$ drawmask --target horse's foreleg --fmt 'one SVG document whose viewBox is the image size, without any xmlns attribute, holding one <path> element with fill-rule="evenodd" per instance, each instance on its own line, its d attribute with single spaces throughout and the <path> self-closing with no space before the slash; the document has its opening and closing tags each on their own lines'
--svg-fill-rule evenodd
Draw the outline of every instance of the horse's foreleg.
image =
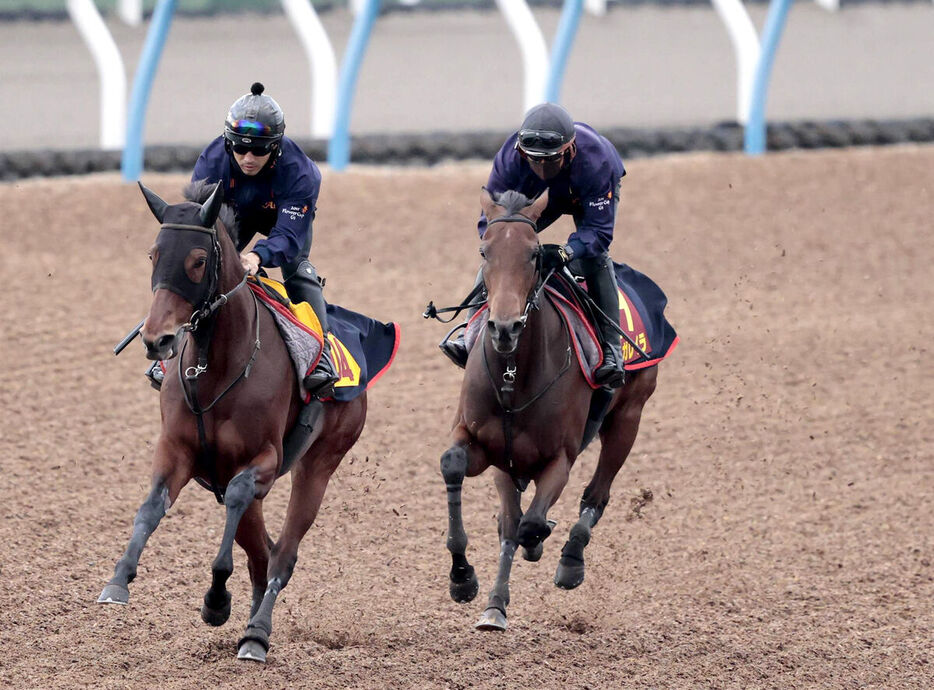
<svg viewBox="0 0 934 690">
<path fill-rule="evenodd" d="M 441 471 L 447 488 L 448 522 L 447 547 L 452 557 L 452 565 L 449 576 L 449 594 L 455 602 L 462 603 L 471 602 L 478 592 L 479 586 L 475 571 L 466 558 L 466 550 L 468 539 L 463 523 L 462 512 L 462 485 L 468 469 L 468 453 L 464 444 L 455 443 L 441 456 Z"/>
<path fill-rule="evenodd" d="M 138 510 L 134 522 L 131 538 L 124 554 L 115 565 L 114 575 L 105 587 L 98 599 L 98 603 L 127 604 L 129 599 L 128 584 L 135 579 L 141 554 L 150 536 L 155 530 L 162 518 L 177 498 L 180 491 L 191 478 L 191 461 L 174 463 L 170 460 L 178 455 L 170 452 L 161 440 L 154 455 L 152 489 Z"/>
<path fill-rule="evenodd" d="M 538 547 L 551 533 L 552 528 L 547 519 L 547 512 L 557 500 L 567 483 L 571 466 L 567 453 L 562 450 L 540 475 L 535 481 L 535 494 L 526 512 L 521 518 L 517 532 L 517 540 L 519 544 L 532 553 L 536 553 Z"/>
<path fill-rule="evenodd" d="M 269 646 L 269 637 L 272 631 L 272 612 L 279 593 L 289 582 L 296 563 L 299 544 L 317 516 L 330 477 L 347 450 L 341 448 L 327 452 L 312 459 L 306 456 L 292 469 L 292 490 L 282 532 L 278 542 L 273 547 L 269 562 L 266 587 L 259 604 L 251 614 L 245 633 L 238 643 L 238 659 L 265 662 Z"/>
<path fill-rule="evenodd" d="M 212 585 L 206 593 L 201 611 L 201 618 L 210 625 L 217 626 L 226 623 L 230 613 L 230 594 L 226 588 L 226 583 L 233 571 L 233 560 L 232 549 L 241 519 L 256 497 L 256 477 L 257 471 L 253 466 L 234 476 L 227 485 L 224 494 L 224 502 L 226 509 L 226 521 L 219 551 L 212 565 Z"/>
<path fill-rule="evenodd" d="M 609 413 L 601 428 L 601 451 L 594 475 L 585 490 L 580 505 L 579 520 L 571 529 L 568 541 L 564 545 L 554 579 L 556 586 L 563 589 L 573 589 L 583 582 L 585 573 L 584 550 L 591 538 L 591 530 L 601 518 L 610 497 L 610 487 L 633 447 L 638 431 L 644 405 L 655 389 L 657 374 L 657 367 L 642 370 L 631 376 L 621 394 L 623 398 L 621 404 Z"/>
<path fill-rule="evenodd" d="M 487 607 L 475 627 L 482 630 L 506 630 L 507 618 L 506 610 L 510 600 L 509 589 L 509 581 L 515 552 L 517 548 L 516 535 L 519 522 L 522 515 L 520 500 L 520 493 L 511 477 L 502 471 L 496 470 L 495 483 L 501 502 L 501 510 L 499 518 L 500 553 L 497 577 L 488 599 Z"/>
</svg>

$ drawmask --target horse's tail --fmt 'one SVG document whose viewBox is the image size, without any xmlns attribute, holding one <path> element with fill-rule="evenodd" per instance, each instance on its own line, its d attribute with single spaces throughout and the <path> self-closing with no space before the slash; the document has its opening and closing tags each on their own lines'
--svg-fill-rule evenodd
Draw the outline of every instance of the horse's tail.
<svg viewBox="0 0 934 690">
<path fill-rule="evenodd" d="M 214 191 L 219 183 L 210 182 L 206 179 L 192 181 L 183 188 L 183 197 L 190 201 L 201 204 L 205 203 Z M 219 214 L 219 218 L 228 231 L 235 244 L 238 242 L 239 224 L 236 213 L 232 205 L 225 198 Z"/>
</svg>

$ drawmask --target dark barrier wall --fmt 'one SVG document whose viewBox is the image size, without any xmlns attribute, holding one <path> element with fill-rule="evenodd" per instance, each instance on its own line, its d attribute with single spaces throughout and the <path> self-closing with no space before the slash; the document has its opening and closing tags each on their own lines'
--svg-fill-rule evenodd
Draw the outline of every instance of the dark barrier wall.
<svg viewBox="0 0 934 690">
<path fill-rule="evenodd" d="M 809 121 L 770 124 L 767 128 L 767 143 L 769 151 L 934 142 L 934 117 L 907 120 Z M 366 135 L 352 138 L 351 162 L 361 164 L 428 165 L 451 160 L 491 160 L 510 132 L 478 132 L 454 136 L 443 133 L 424 135 Z M 743 151 L 743 128 L 733 123 L 705 128 L 631 129 L 601 129 L 602 133 L 612 141 L 625 160 L 676 152 L 701 151 Z M 96 172 L 121 170 L 121 153 L 96 150 L 29 150 L 0 152 L 0 179 L 5 181 L 38 176 L 78 175 Z M 191 172 L 201 148 L 193 146 L 153 146 L 145 148 L 144 169 L 153 172 Z M 327 161 L 327 141 L 299 139 L 297 141 L 314 161 Z"/>
</svg>

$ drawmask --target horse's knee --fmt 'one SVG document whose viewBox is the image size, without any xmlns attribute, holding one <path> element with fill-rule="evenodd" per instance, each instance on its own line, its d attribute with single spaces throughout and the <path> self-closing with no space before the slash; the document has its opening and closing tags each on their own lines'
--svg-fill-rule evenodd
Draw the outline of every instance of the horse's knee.
<svg viewBox="0 0 934 690">
<path fill-rule="evenodd" d="M 134 520 L 134 527 L 142 527 L 147 528 L 152 531 L 166 513 L 169 504 L 168 493 L 168 489 L 164 482 L 158 481 L 153 487 L 150 493 L 141 505 Z"/>
<path fill-rule="evenodd" d="M 446 484 L 450 487 L 461 485 L 466 474 L 468 464 L 468 460 L 466 451 L 463 447 L 455 445 L 448 449 L 441 457 L 441 472 Z"/>
<path fill-rule="evenodd" d="M 224 503 L 228 511 L 242 513 L 255 498 L 256 480 L 255 470 L 249 469 L 241 472 L 234 476 L 228 484 L 224 494 Z"/>
</svg>

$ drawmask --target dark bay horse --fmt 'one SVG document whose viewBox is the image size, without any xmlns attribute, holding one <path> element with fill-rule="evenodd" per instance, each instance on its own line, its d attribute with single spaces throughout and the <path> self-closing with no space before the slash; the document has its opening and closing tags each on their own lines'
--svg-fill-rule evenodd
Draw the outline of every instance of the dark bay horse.
<svg viewBox="0 0 934 690">
<path fill-rule="evenodd" d="M 225 585 L 233 570 L 233 541 L 246 551 L 253 594 L 250 619 L 238 649 L 238 658 L 265 661 L 275 600 L 292 575 L 300 542 L 314 521 L 330 477 L 362 431 L 366 415 L 366 394 L 347 402 L 324 401 L 313 430 L 293 463 L 291 495 L 279 541 L 272 543 L 264 524 L 262 501 L 284 469 L 283 440 L 304 409 L 289 354 L 271 315 L 248 288 L 231 233 L 236 231 L 233 213 L 222 202 L 222 188 L 194 184 L 185 194 L 191 200 L 171 206 L 140 184 L 147 201 L 162 227 L 151 250 L 153 299 L 141 333 L 149 360 L 169 360 L 161 394 L 162 429 L 152 459 L 151 491 L 137 512 L 129 544 L 98 602 L 125 604 L 129 601 L 128 584 L 135 578 L 140 555 L 148 539 L 184 486 L 193 478 L 213 490 L 226 507 L 226 524 L 200 615 L 210 625 L 223 625 L 230 615 L 230 595 Z"/>
<path fill-rule="evenodd" d="M 477 629 L 505 630 L 510 573 L 516 548 L 521 545 L 525 559 L 535 561 L 541 557 L 543 540 L 552 532 L 546 513 L 557 500 L 569 479 L 569 472 L 582 447 L 592 390 L 573 358 L 569 335 L 555 307 L 542 294 L 542 249 L 536 233 L 536 221 L 547 205 L 547 193 L 531 202 L 519 192 L 505 191 L 494 200 L 485 189 L 480 201 L 489 223 L 480 248 L 488 309 L 486 327 L 468 359 L 452 434 L 452 445 L 441 457 L 441 470 L 446 483 L 449 516 L 447 546 L 452 556 L 449 593 L 456 602 L 471 602 L 479 588 L 475 572 L 466 557 L 467 536 L 462 521 L 461 494 L 464 476 L 476 476 L 492 466 L 501 504 L 498 527 L 501 547 L 498 574 Z M 625 461 L 636 438 L 643 407 L 656 387 L 657 365 L 627 373 L 627 383 L 614 392 L 599 432 L 601 444 L 598 466 L 581 499 L 579 517 L 564 545 L 554 580 L 558 588 L 576 588 L 584 579 L 584 549 L 608 502 L 611 484 Z M 521 507 L 522 489 L 532 480 L 536 491 L 525 513 Z"/>
</svg>

